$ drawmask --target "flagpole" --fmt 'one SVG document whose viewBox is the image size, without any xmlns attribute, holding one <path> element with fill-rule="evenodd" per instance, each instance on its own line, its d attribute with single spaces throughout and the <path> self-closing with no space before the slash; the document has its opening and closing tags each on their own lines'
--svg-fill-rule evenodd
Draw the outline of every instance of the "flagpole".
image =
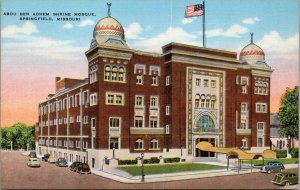
<svg viewBox="0 0 300 190">
<path fill-rule="evenodd" d="M 206 47 L 205 32 L 205 11 L 206 13 L 205 8 L 205 1 L 203 0 L 203 47 Z"/>
</svg>

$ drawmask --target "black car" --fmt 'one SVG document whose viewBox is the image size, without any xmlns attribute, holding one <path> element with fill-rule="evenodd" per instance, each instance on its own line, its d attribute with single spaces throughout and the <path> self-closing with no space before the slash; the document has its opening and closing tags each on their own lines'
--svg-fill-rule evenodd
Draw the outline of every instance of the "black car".
<svg viewBox="0 0 300 190">
<path fill-rule="evenodd" d="M 65 158 L 57 158 L 59 159 L 55 162 L 56 166 L 63 167 L 67 167 L 68 166 L 67 162 Z"/>
<path fill-rule="evenodd" d="M 31 153 L 30 151 L 29 157 L 32 158 L 37 158 L 36 152 L 32 151 Z"/>
<path fill-rule="evenodd" d="M 72 163 L 69 167 L 70 170 L 72 171 L 76 171 L 78 167 L 82 162 L 80 162 L 76 161 Z"/>
<path fill-rule="evenodd" d="M 46 154 L 42 157 L 42 161 L 43 161 L 47 162 L 50 156 L 50 154 Z"/>
<path fill-rule="evenodd" d="M 88 173 L 86 174 L 91 174 L 91 171 L 88 164 L 86 163 L 80 163 L 78 167 L 77 168 L 76 172 L 81 174 Z"/>
<path fill-rule="evenodd" d="M 285 169 L 284 165 L 281 162 L 275 161 L 271 162 L 268 162 L 267 165 L 263 166 L 260 170 L 261 172 L 265 172 L 269 173 L 274 172 L 280 172 Z"/>
</svg>

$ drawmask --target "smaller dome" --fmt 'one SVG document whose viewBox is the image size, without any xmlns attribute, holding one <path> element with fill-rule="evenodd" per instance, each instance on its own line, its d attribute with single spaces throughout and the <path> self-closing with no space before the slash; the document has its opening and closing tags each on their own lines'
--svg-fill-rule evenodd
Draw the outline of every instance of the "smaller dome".
<svg viewBox="0 0 300 190">
<path fill-rule="evenodd" d="M 93 37 L 94 37 L 95 39 L 96 35 L 103 36 L 113 36 L 117 38 L 120 38 L 124 40 L 124 30 L 122 26 L 115 18 L 109 16 L 102 19 L 95 25 Z"/>
<path fill-rule="evenodd" d="M 253 42 L 253 33 L 251 33 L 251 43 L 244 47 L 240 53 L 240 59 L 241 63 L 247 62 L 248 64 L 253 65 L 257 64 L 259 62 L 264 62 L 265 64 L 265 54 L 263 50 L 259 46 L 254 43 Z"/>
</svg>

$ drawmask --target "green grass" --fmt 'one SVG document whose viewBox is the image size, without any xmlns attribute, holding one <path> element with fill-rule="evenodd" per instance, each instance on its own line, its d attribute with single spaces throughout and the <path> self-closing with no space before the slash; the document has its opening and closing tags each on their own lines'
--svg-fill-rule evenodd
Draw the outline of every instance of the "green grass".
<svg viewBox="0 0 300 190">
<path fill-rule="evenodd" d="M 265 159 L 264 162 L 266 165 L 268 161 L 278 161 L 285 165 L 286 164 L 296 164 L 298 162 L 298 158 L 282 158 L 278 159 Z M 263 161 L 264 160 L 253 160 L 252 163 L 254 165 L 262 165 Z M 246 160 L 248 161 L 243 161 L 243 163 L 249 163 L 250 165 L 251 161 Z"/>
<path fill-rule="evenodd" d="M 198 171 L 208 170 L 223 169 L 227 167 L 206 164 L 186 163 L 178 163 L 176 164 L 168 164 L 158 165 L 160 164 L 152 165 L 144 165 L 144 171 L 145 175 L 160 174 L 175 173 L 179 172 Z M 141 166 L 124 166 L 122 167 L 118 167 L 118 169 L 125 171 L 129 173 L 134 176 L 137 176 L 141 175 Z"/>
</svg>

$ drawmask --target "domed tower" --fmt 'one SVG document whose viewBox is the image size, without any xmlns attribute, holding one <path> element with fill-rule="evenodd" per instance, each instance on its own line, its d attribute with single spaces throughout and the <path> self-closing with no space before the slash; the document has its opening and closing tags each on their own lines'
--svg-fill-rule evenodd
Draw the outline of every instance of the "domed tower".
<svg viewBox="0 0 300 190">
<path fill-rule="evenodd" d="M 93 38 L 90 46 L 91 48 L 97 45 L 102 45 L 113 46 L 129 48 L 125 40 L 125 37 L 124 30 L 121 24 L 115 18 L 111 17 L 110 13 L 110 9 L 111 3 L 108 4 L 108 16 L 99 20 L 96 24 L 93 33 Z"/>
<path fill-rule="evenodd" d="M 250 44 L 246 45 L 242 50 L 240 53 L 240 57 L 239 58 L 241 63 L 244 64 L 249 64 L 255 66 L 268 66 L 265 60 L 265 54 L 263 50 L 259 46 L 254 43 L 253 42 L 253 33 L 251 33 L 251 39 Z"/>
</svg>

